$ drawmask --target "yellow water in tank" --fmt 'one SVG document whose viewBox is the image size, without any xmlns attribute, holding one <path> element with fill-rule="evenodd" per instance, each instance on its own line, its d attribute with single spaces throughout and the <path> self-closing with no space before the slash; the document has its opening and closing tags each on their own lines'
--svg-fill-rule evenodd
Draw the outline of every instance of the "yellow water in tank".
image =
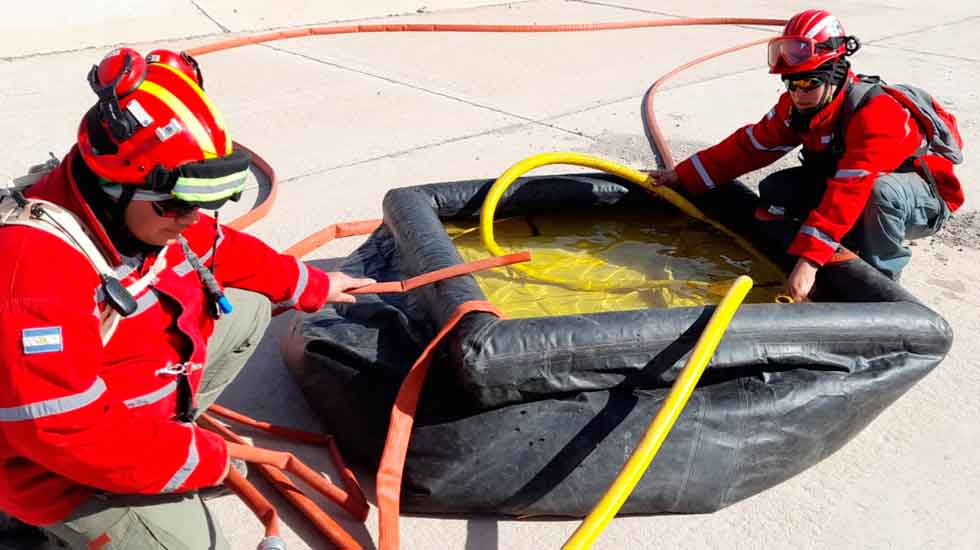
<svg viewBox="0 0 980 550">
<path fill-rule="evenodd" d="M 720 231 L 669 207 L 651 209 L 597 208 L 586 211 L 547 212 L 532 215 L 499 219 L 494 222 L 494 233 L 500 246 L 509 251 L 530 250 L 533 259 L 521 269 L 506 267 L 475 273 L 474 277 L 488 299 L 510 318 L 521 318 L 718 304 L 737 275 L 747 274 L 758 282 L 744 302 L 771 303 L 783 285 L 783 276 L 755 259 Z M 447 232 L 465 261 L 480 259 L 489 255 L 481 243 L 477 220 L 455 220 L 445 222 Z"/>
</svg>

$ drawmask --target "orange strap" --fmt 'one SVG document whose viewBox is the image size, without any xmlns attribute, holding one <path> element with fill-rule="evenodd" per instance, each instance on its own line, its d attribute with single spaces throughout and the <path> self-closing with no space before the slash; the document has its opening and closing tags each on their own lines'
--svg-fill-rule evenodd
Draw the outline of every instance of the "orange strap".
<svg viewBox="0 0 980 550">
<path fill-rule="evenodd" d="M 330 225 L 294 244 L 285 250 L 283 254 L 290 255 L 300 258 L 335 239 L 351 236 L 370 234 L 384 222 L 380 219 L 371 219 L 348 222 L 343 222 Z"/>
<path fill-rule="evenodd" d="M 487 301 L 469 301 L 461 304 L 416 361 L 407 374 L 399 390 L 392 411 L 389 428 L 377 475 L 377 500 L 379 511 L 379 550 L 396 550 L 399 546 L 399 529 L 400 495 L 404 464 L 419 398 L 435 349 L 442 340 L 466 314 L 475 311 L 489 312 L 503 319 L 503 314 Z"/>
<path fill-rule="evenodd" d="M 349 290 L 347 294 L 371 294 L 404 292 L 449 278 L 497 267 L 523 262 L 530 261 L 531 257 L 530 252 L 523 251 L 521 252 L 495 257 L 491 257 L 462 264 L 451 266 L 422 274 L 403 281 L 392 281 L 373 284 Z"/>
</svg>

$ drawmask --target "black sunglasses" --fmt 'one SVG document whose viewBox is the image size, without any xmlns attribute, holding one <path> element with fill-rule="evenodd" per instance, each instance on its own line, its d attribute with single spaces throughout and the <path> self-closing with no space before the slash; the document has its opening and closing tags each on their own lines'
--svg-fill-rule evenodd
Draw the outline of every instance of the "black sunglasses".
<svg viewBox="0 0 980 550">
<path fill-rule="evenodd" d="M 808 77 L 806 78 L 784 78 L 783 80 L 784 84 L 789 91 L 801 90 L 805 92 L 814 90 L 825 83 L 825 80 L 819 77 Z"/>
<path fill-rule="evenodd" d="M 161 201 L 154 201 L 150 203 L 154 211 L 158 216 L 166 218 L 179 218 L 197 210 L 199 206 L 177 199 L 168 199 Z"/>
</svg>

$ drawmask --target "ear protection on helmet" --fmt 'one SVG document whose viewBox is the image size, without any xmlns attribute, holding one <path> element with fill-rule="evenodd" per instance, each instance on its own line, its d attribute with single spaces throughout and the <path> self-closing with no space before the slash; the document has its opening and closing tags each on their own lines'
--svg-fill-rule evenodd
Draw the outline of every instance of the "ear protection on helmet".
<svg viewBox="0 0 980 550">
<path fill-rule="evenodd" d="M 111 135 L 118 143 L 129 139 L 141 125 L 140 120 L 129 110 L 120 109 L 119 99 L 136 89 L 142 82 L 145 77 L 145 64 L 138 75 L 134 69 L 133 56 L 127 51 L 113 52 L 104 58 L 100 64 L 92 67 L 88 74 L 88 83 L 99 99 L 97 106 L 99 116 L 105 123 Z M 104 83 L 107 74 L 112 74 L 110 81 Z M 118 67 L 120 56 L 122 65 Z"/>
</svg>

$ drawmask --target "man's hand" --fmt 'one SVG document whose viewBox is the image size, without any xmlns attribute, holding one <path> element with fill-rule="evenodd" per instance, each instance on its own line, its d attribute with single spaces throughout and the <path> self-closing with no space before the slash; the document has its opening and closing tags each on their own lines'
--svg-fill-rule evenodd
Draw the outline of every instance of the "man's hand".
<svg viewBox="0 0 980 550">
<path fill-rule="evenodd" d="M 819 268 L 817 264 L 806 258 L 800 257 L 793 270 L 789 276 L 786 284 L 785 293 L 792 298 L 795 303 L 799 303 L 807 300 L 814 287 L 816 274 Z"/>
<path fill-rule="evenodd" d="M 651 176 L 653 185 L 661 185 L 673 188 L 680 185 L 680 180 L 675 169 L 668 169 L 662 170 L 656 169 L 646 172 Z"/>
<path fill-rule="evenodd" d="M 355 278 L 341 272 L 329 272 L 328 275 L 330 282 L 330 287 L 326 302 L 341 303 L 356 303 L 355 296 L 348 294 L 347 291 L 365 286 L 377 282 L 371 278 Z"/>
</svg>

